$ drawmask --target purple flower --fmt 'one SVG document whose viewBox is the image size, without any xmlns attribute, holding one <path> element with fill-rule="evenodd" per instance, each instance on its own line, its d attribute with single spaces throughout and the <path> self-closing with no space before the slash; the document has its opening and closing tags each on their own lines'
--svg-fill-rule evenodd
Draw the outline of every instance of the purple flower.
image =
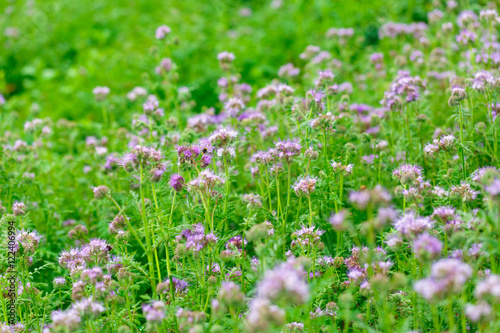
<svg viewBox="0 0 500 333">
<path fill-rule="evenodd" d="M 244 304 L 245 296 L 241 291 L 239 286 L 235 283 L 231 281 L 226 282 L 222 282 L 217 299 L 220 303 L 220 304 L 224 305 L 228 307 L 239 307 Z"/>
<path fill-rule="evenodd" d="M 422 168 L 419 166 L 411 164 L 402 164 L 398 168 L 394 170 L 392 174 L 394 179 L 398 179 L 403 185 L 411 184 L 413 182 L 419 177 L 421 176 L 422 172 Z"/>
<path fill-rule="evenodd" d="M 414 237 L 424 232 L 432 227 L 432 221 L 427 217 L 421 217 L 416 215 L 412 210 L 404 215 L 394 223 L 394 227 L 400 234 L 405 235 L 409 237 Z"/>
<path fill-rule="evenodd" d="M 431 268 L 431 273 L 430 277 L 417 281 L 414 285 L 414 290 L 425 298 L 429 300 L 437 298 L 444 298 L 456 293 L 460 292 L 472 274 L 472 270 L 470 266 L 456 259 L 443 259 L 434 263 Z"/>
<path fill-rule="evenodd" d="M 294 77 L 299 75 L 300 71 L 300 69 L 296 68 L 292 63 L 288 63 L 288 64 L 281 66 L 278 72 L 278 77 L 282 77 L 289 78 Z"/>
<path fill-rule="evenodd" d="M 26 209 L 27 209 L 26 205 L 22 202 L 18 202 L 16 201 L 13 203 L 12 210 L 15 216 L 22 216 L 26 214 Z"/>
<path fill-rule="evenodd" d="M 458 186 L 452 186 L 450 192 L 450 194 L 455 196 L 459 198 L 464 202 L 469 202 L 475 200 L 478 194 L 478 192 L 472 189 L 471 185 L 462 181 L 460 185 Z"/>
<path fill-rule="evenodd" d="M 292 234 L 292 238 L 291 247 L 301 246 L 302 248 L 306 248 L 311 245 L 312 246 L 316 246 L 321 240 L 321 236 L 326 232 L 315 227 L 316 226 L 306 227 L 304 226 L 299 230 L 293 233 Z"/>
<path fill-rule="evenodd" d="M 418 259 L 425 260 L 432 260 L 437 258 L 441 253 L 443 247 L 441 241 L 434 237 L 426 233 L 419 235 L 416 239 L 413 244 L 413 250 Z"/>
<path fill-rule="evenodd" d="M 483 280 L 478 283 L 475 290 L 475 294 L 477 298 L 483 300 L 487 300 L 495 303 L 500 302 L 500 276 L 495 274 L 491 274 Z"/>
<path fill-rule="evenodd" d="M 493 310 L 491 306 L 486 302 L 485 301 L 481 301 L 476 304 L 477 305 L 467 304 L 465 307 L 465 313 L 468 318 L 473 322 L 477 322 L 486 321 L 490 320 L 490 317 Z"/>
<path fill-rule="evenodd" d="M 171 32 L 171 30 L 168 26 L 164 25 L 157 27 L 155 34 L 156 39 L 162 40 L 163 39 L 168 36 Z"/>
<path fill-rule="evenodd" d="M 297 267 L 293 261 L 289 261 L 278 265 L 273 269 L 266 272 L 263 279 L 257 284 L 257 297 L 261 299 L 267 299 L 271 301 L 277 301 L 281 300 L 288 303 L 297 305 L 305 303 L 309 298 L 309 289 L 305 279 L 302 267 Z"/>
<path fill-rule="evenodd" d="M 441 206 L 436 208 L 435 208 L 431 216 L 434 218 L 438 218 L 442 221 L 440 222 L 446 223 L 456 218 L 456 212 L 455 208 L 446 206 Z"/>
<path fill-rule="evenodd" d="M 177 174 L 173 174 L 170 179 L 169 183 L 171 187 L 175 189 L 177 192 L 181 191 L 184 186 L 184 178 L 181 176 Z"/>
<path fill-rule="evenodd" d="M 299 178 L 295 184 L 294 183 L 293 188 L 297 196 L 302 197 L 302 196 L 309 197 L 311 196 L 312 192 L 314 192 L 316 185 L 317 181 L 317 177 L 306 176 L 303 178 Z"/>
<path fill-rule="evenodd" d="M 500 194 L 500 179 L 497 178 L 489 185 L 485 187 L 485 191 L 491 196 L 495 198 L 499 196 Z"/>
<path fill-rule="evenodd" d="M 95 97 L 96 100 L 101 100 L 105 99 L 110 92 L 110 89 L 107 87 L 99 87 L 99 86 L 93 89 L 93 93 Z"/>
<path fill-rule="evenodd" d="M 275 143 L 276 149 L 270 151 L 271 155 L 285 161 L 289 164 L 291 164 L 296 156 L 298 156 L 301 152 L 301 146 L 298 140 L 295 139 L 287 141 L 280 140 Z"/>
<path fill-rule="evenodd" d="M 186 294 L 188 290 L 188 285 L 189 285 L 186 281 L 179 279 L 175 277 L 172 277 L 172 280 L 174 288 L 174 292 L 177 294 Z M 157 287 L 157 291 L 160 295 L 161 294 L 169 295 L 171 282 L 169 278 L 168 278 L 163 281 L 163 282 L 158 284 Z"/>
<path fill-rule="evenodd" d="M 143 304 L 142 307 L 143 312 L 145 317 L 148 324 L 153 326 L 160 325 L 165 317 L 165 304 L 161 301 L 154 301 L 149 304 Z"/>
<path fill-rule="evenodd" d="M 475 42 L 476 38 L 476 34 L 473 32 L 466 29 L 463 29 L 456 37 L 456 42 L 463 45 L 467 45 L 472 44 Z"/>
<path fill-rule="evenodd" d="M 346 223 L 346 219 L 349 213 L 346 209 L 341 209 L 338 213 L 334 214 L 329 218 L 329 222 L 332 227 L 333 230 L 337 231 L 341 231 L 346 230 L 347 226 Z"/>
<path fill-rule="evenodd" d="M 472 81 L 472 89 L 482 91 L 485 87 L 494 85 L 496 81 L 494 77 L 490 72 L 482 70 L 476 73 L 473 80 Z"/>
<path fill-rule="evenodd" d="M 215 244 L 217 241 L 217 237 L 213 234 L 205 234 L 205 227 L 201 224 L 196 224 L 190 229 L 184 229 L 180 235 L 176 236 L 177 241 L 185 241 L 185 245 L 187 250 L 196 254 L 205 248 L 209 244 Z"/>
</svg>

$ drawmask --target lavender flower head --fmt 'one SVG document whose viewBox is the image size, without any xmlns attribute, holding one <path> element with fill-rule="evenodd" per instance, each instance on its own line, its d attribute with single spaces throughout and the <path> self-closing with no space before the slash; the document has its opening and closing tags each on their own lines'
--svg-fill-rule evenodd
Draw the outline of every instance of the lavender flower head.
<svg viewBox="0 0 500 333">
<path fill-rule="evenodd" d="M 301 149 L 302 148 L 298 141 L 299 140 L 293 140 L 285 141 L 281 140 L 275 143 L 276 148 L 271 154 L 278 158 L 287 162 L 287 164 L 291 164 L 296 156 L 300 155 Z"/>
<path fill-rule="evenodd" d="M 327 96 L 325 94 L 323 91 L 319 90 L 311 89 L 306 94 L 306 107 L 309 109 L 315 108 L 317 110 L 323 110 L 324 108 L 323 98 Z"/>
<path fill-rule="evenodd" d="M 414 285 L 414 290 L 428 300 L 439 299 L 445 298 L 455 293 L 459 293 L 472 274 L 472 270 L 470 266 L 456 259 L 443 259 L 434 263 L 431 268 L 431 273 L 430 277 L 417 281 Z"/>
<path fill-rule="evenodd" d="M 241 111 L 245 108 L 245 104 L 243 100 L 237 97 L 232 97 L 234 98 L 230 98 L 225 104 L 224 107 L 224 111 L 231 117 L 235 117 L 239 115 Z"/>
<path fill-rule="evenodd" d="M 188 284 L 186 281 L 179 279 L 175 277 L 172 277 L 173 287 L 174 285 L 174 291 L 176 295 L 181 294 L 186 294 L 188 290 Z M 170 279 L 168 278 L 162 282 L 157 285 L 157 293 L 159 294 L 170 295 L 171 285 Z"/>
<path fill-rule="evenodd" d="M 237 308 L 243 305 L 245 300 L 245 295 L 241 292 L 241 288 L 235 283 L 231 281 L 227 282 L 222 282 L 217 299 L 221 305 L 228 307 L 232 307 Z"/>
<path fill-rule="evenodd" d="M 101 101 L 99 100 L 104 100 L 110 92 L 110 89 L 107 87 L 101 87 L 99 86 L 95 88 L 92 91 L 94 95 L 96 100 Z"/>
<path fill-rule="evenodd" d="M 446 223 L 456 218 L 456 209 L 453 207 L 445 206 L 441 206 L 436 208 L 435 208 L 431 216 L 433 218 L 438 218 L 441 222 Z"/>
<path fill-rule="evenodd" d="M 472 81 L 472 89 L 482 91 L 487 87 L 494 86 L 496 81 L 493 75 L 489 72 L 483 70 L 476 73 Z"/>
<path fill-rule="evenodd" d="M 299 178 L 295 184 L 294 183 L 293 188 L 297 196 L 302 197 L 302 196 L 309 197 L 311 196 L 315 189 L 317 181 L 317 177 L 306 176 L 303 178 Z"/>
<path fill-rule="evenodd" d="M 491 274 L 483 280 L 478 283 L 475 289 L 475 294 L 477 298 L 482 300 L 486 300 L 490 302 L 496 303 L 500 302 L 500 276 L 495 274 Z"/>
<path fill-rule="evenodd" d="M 160 25 L 156 30 L 155 35 L 156 39 L 160 40 L 165 39 L 171 32 L 171 30 L 168 26 L 164 25 Z"/>
<path fill-rule="evenodd" d="M 72 308 L 64 311 L 56 311 L 52 312 L 51 316 L 52 324 L 56 330 L 69 331 L 71 332 L 76 330 L 80 327 L 82 319 L 78 311 Z"/>
<path fill-rule="evenodd" d="M 34 253 L 38 247 L 42 236 L 38 234 L 37 230 L 32 231 L 22 230 L 17 232 L 16 236 L 16 240 L 19 242 L 23 249 L 26 253 Z"/>
<path fill-rule="evenodd" d="M 434 237 L 426 233 L 424 233 L 416 238 L 413 244 L 413 252 L 415 253 L 416 257 L 424 261 L 437 259 L 441 253 L 443 245 L 442 245 L 441 241 Z"/>
<path fill-rule="evenodd" d="M 348 226 L 346 220 L 348 216 L 349 212 L 345 209 L 341 209 L 338 213 L 330 215 L 329 222 L 332 227 L 333 230 L 338 231 L 342 231 L 346 230 Z"/>
<path fill-rule="evenodd" d="M 184 178 L 178 174 L 173 174 L 170 179 L 169 181 L 169 185 L 177 192 L 181 191 L 183 189 L 184 185 Z"/>
<path fill-rule="evenodd" d="M 285 311 L 277 306 L 272 304 L 268 299 L 258 297 L 252 300 L 249 304 L 249 311 L 246 318 L 245 322 L 245 326 L 249 333 L 253 333 L 264 332 L 268 331 L 274 326 L 281 326 L 285 319 Z"/>
<path fill-rule="evenodd" d="M 344 176 L 351 175 L 354 167 L 354 165 L 352 164 L 345 165 L 340 162 L 336 162 L 335 160 L 332 160 L 331 163 L 332 168 L 335 173 L 340 173 Z"/>
<path fill-rule="evenodd" d="M 493 198 L 499 198 L 500 196 L 500 179 L 496 178 L 490 185 L 485 186 L 485 191 Z"/>
<path fill-rule="evenodd" d="M 463 201 L 464 202 L 469 202 L 475 200 L 478 194 L 478 192 L 474 190 L 473 189 L 470 184 L 467 183 L 462 181 L 460 185 L 452 186 L 450 190 L 450 194 L 453 196 L 457 197 Z"/>
<path fill-rule="evenodd" d="M 217 59 L 219 60 L 219 64 L 222 70 L 223 70 L 227 71 L 232 63 L 235 59 L 235 55 L 234 54 L 227 51 L 223 51 L 217 55 Z"/>
<path fill-rule="evenodd" d="M 421 217 L 415 214 L 415 212 L 411 211 L 404 215 L 394 223 L 394 227 L 399 233 L 408 237 L 412 238 L 422 233 L 427 230 L 429 230 L 432 226 L 432 221 L 427 217 Z"/>
<path fill-rule="evenodd" d="M 318 245 L 321 240 L 321 236 L 326 232 L 315 227 L 316 226 L 306 227 L 304 226 L 299 230 L 293 233 L 292 234 L 292 238 L 291 247 L 301 246 L 302 248 L 306 248 L 309 246 L 313 246 Z"/>
<path fill-rule="evenodd" d="M 236 140 L 238 133 L 237 131 L 230 128 L 224 128 L 224 127 L 212 133 L 210 137 L 209 138 L 211 145 L 217 147 L 224 147 L 235 140 Z"/>
<path fill-rule="evenodd" d="M 473 322 L 487 322 L 491 320 L 491 316 L 493 309 L 488 303 L 484 301 L 479 301 L 476 305 L 468 304 L 465 306 L 465 310 L 464 310 L 467 317 Z"/>
<path fill-rule="evenodd" d="M 161 301 L 154 301 L 149 304 L 143 304 L 142 306 L 142 310 L 146 319 L 146 320 L 150 326 L 154 327 L 158 325 L 161 325 L 165 316 L 165 304 Z"/>
<path fill-rule="evenodd" d="M 66 283 L 66 279 L 63 277 L 56 277 L 53 281 L 54 286 L 55 288 L 59 288 L 65 285 Z"/>
<path fill-rule="evenodd" d="M 449 106 L 457 106 L 463 100 L 467 98 L 466 90 L 462 87 L 457 85 L 453 85 L 451 95 L 448 102 Z"/>
<path fill-rule="evenodd" d="M 267 299 L 271 301 L 283 301 L 290 304 L 300 305 L 306 302 L 309 298 L 309 288 L 306 282 L 302 267 L 296 265 L 292 260 L 278 265 L 273 269 L 266 272 L 263 279 L 257 284 L 257 297 L 263 299 Z"/>
<path fill-rule="evenodd" d="M 394 170 L 392 174 L 394 179 L 396 179 L 400 181 L 402 185 L 407 185 L 413 183 L 417 178 L 421 177 L 422 172 L 422 168 L 420 166 L 409 164 L 403 164 L 398 167 L 398 168 Z"/>
<path fill-rule="evenodd" d="M 215 244 L 217 241 L 217 237 L 213 233 L 205 234 L 205 227 L 201 224 L 197 224 L 191 229 L 186 229 L 182 231 L 180 235 L 176 236 L 177 241 L 185 241 L 185 245 L 187 250 L 196 254 L 205 248 L 209 244 Z"/>
<path fill-rule="evenodd" d="M 26 214 L 26 206 L 24 203 L 15 201 L 13 204 L 12 209 L 13 212 L 15 216 L 22 216 Z"/>
<path fill-rule="evenodd" d="M 262 207 L 261 197 L 259 195 L 255 194 L 245 194 L 244 196 L 243 194 L 242 202 L 246 204 L 248 208 L 253 209 L 257 209 Z"/>
<path fill-rule="evenodd" d="M 226 181 L 224 177 L 215 174 L 210 170 L 207 169 L 200 172 L 197 178 L 194 179 L 187 184 L 187 188 L 189 192 L 197 192 L 204 195 L 211 195 L 213 192 L 216 186 L 222 186 Z"/>
</svg>

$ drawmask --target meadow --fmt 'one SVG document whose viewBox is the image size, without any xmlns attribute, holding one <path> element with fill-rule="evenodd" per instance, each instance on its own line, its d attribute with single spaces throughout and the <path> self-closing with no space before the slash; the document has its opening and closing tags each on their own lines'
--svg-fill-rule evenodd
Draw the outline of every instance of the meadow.
<svg viewBox="0 0 500 333">
<path fill-rule="evenodd" d="M 20 332 L 59 333 L 82 332 L 176 332 L 180 333 L 257 332 L 412 332 L 500 332 L 500 170 L 499 165 L 500 19 L 497 2 L 465 0 L 451 1 L 204 0 L 134 1 L 7 0 L 0 4 L 0 239 L 0 333 Z"/>
</svg>

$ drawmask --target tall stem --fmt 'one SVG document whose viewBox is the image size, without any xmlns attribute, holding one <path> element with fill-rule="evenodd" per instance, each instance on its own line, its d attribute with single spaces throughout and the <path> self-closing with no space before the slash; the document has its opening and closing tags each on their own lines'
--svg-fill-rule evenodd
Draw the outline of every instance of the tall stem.
<svg viewBox="0 0 500 333">
<path fill-rule="evenodd" d="M 312 207 L 310 195 L 308 196 L 309 208 L 309 214 L 310 212 L 309 221 L 310 227 L 312 227 L 313 216 L 312 211 Z"/>
<path fill-rule="evenodd" d="M 230 183 L 229 176 L 229 172 L 227 162 L 227 156 L 228 155 L 224 154 L 224 164 L 226 181 L 225 186 L 225 190 L 224 209 L 224 224 L 227 224 L 227 207 L 229 192 L 229 181 Z M 228 225 L 226 225 L 226 229 L 228 229 Z"/>
<path fill-rule="evenodd" d="M 440 324 L 439 317 L 436 305 L 435 304 L 431 304 L 431 308 L 433 320 L 433 322 L 435 333 L 441 333 L 441 329 Z"/>
<path fill-rule="evenodd" d="M 265 166 L 265 171 L 267 186 L 266 186 L 267 188 L 269 204 L 269 210 L 272 214 L 272 203 L 270 190 L 270 186 L 268 174 L 267 166 Z"/>
<path fill-rule="evenodd" d="M 150 277 L 152 285 L 152 291 L 153 299 L 156 295 L 156 284 L 154 274 L 154 266 L 153 259 L 151 251 L 151 242 L 149 234 L 149 225 L 148 220 L 146 217 L 145 201 L 144 188 L 144 175 L 143 166 L 141 162 L 140 167 L 140 186 L 141 208 L 141 215 L 145 233 L 146 241 L 147 253 L 149 268 Z"/>
<path fill-rule="evenodd" d="M 448 331 L 450 332 L 454 332 L 455 328 L 455 320 L 453 310 L 453 302 L 450 298 L 448 305 L 448 313 L 449 327 Z"/>
<path fill-rule="evenodd" d="M 158 257 L 157 246 L 155 246 L 154 249 L 154 254 L 156 262 L 156 266 L 158 278 L 158 280 L 160 283 L 162 279 L 161 276 L 161 272 L 159 264 L 160 262 Z M 154 183 L 151 183 L 151 185 L 155 206 L 155 211 L 157 215 L 159 213 L 159 209 L 155 188 Z M 156 228 L 152 228 L 152 236 L 153 240 L 155 239 L 155 235 L 154 230 Z M 157 221 L 161 223 L 157 216 Z"/>
<path fill-rule="evenodd" d="M 410 122 L 409 115 L 410 111 L 408 106 L 406 106 L 405 109 L 405 114 L 406 128 L 408 141 L 408 145 L 407 154 L 408 152 L 407 160 L 411 162 L 411 156 L 410 152 L 411 148 L 411 135 L 409 123 Z"/>
<path fill-rule="evenodd" d="M 286 208 L 288 213 L 288 210 L 290 205 L 290 201 L 291 183 L 291 164 L 288 164 L 288 180 L 287 197 L 287 206 Z"/>
<path fill-rule="evenodd" d="M 460 128 L 460 132 L 461 152 L 461 156 L 463 168 L 463 178 L 461 179 L 465 180 L 466 176 L 466 171 L 465 158 L 464 149 L 463 130 L 463 116 L 462 107 L 460 103 L 459 105 L 459 114 Z"/>
</svg>

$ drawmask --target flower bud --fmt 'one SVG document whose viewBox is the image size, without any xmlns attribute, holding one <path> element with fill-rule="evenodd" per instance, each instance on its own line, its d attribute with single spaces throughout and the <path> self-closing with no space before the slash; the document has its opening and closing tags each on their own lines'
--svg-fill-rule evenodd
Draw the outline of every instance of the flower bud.
<svg viewBox="0 0 500 333">
<path fill-rule="evenodd" d="M 93 188 L 94 197 L 99 200 L 105 198 L 103 197 L 107 196 L 110 191 L 108 187 L 104 185 L 101 185 Z"/>
</svg>

